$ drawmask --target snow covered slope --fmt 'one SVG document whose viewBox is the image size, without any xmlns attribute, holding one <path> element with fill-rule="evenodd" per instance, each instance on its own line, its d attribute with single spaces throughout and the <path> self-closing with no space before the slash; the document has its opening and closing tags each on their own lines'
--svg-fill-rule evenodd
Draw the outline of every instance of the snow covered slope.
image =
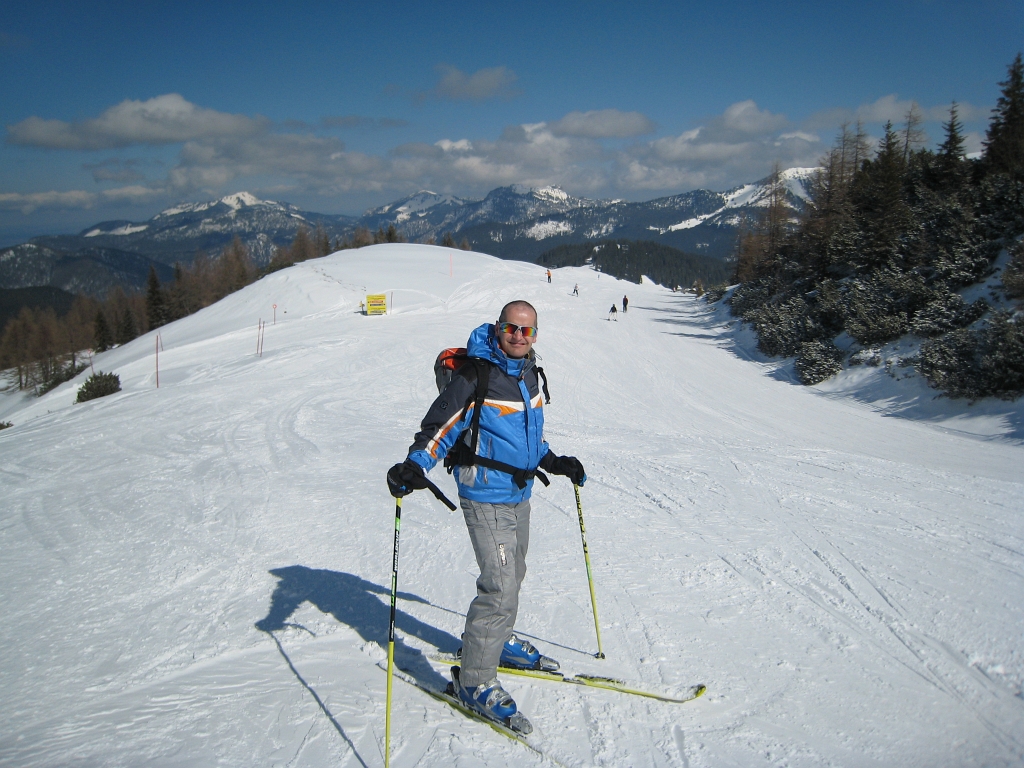
<svg viewBox="0 0 1024 768">
<path fill-rule="evenodd" d="M 591 479 L 582 491 L 606 660 L 598 660 L 572 487 L 561 477 L 535 493 L 529 572 L 517 628 L 568 669 L 621 676 L 641 687 L 673 692 L 698 681 L 708 685 L 706 697 L 680 706 L 600 691 L 508 677 L 507 685 L 552 759 L 569 766 L 1018 766 L 1024 760 L 1024 447 L 969 437 L 928 424 L 885 417 L 866 405 L 791 385 L 742 355 L 731 330 L 692 297 L 635 286 L 581 268 L 557 270 L 549 286 L 541 267 L 428 246 L 384 245 L 344 252 L 272 274 L 200 313 L 161 329 L 160 388 L 155 387 L 153 334 L 96 357 L 95 368 L 120 374 L 123 392 L 85 404 L 72 404 L 80 378 L 38 400 L 22 401 L 0 433 L 0 764 L 18 766 L 382 766 L 386 674 L 380 668 L 386 642 L 394 508 L 383 473 L 402 457 L 435 391 L 431 367 L 439 348 L 460 344 L 513 297 L 531 300 L 541 312 L 537 350 L 543 356 L 553 402 L 547 407 L 547 439 L 558 453 L 578 455 Z M 426 659 L 457 646 L 477 570 L 460 515 L 417 493 L 404 502 L 399 587 L 399 661 L 425 682 L 440 682 L 445 670 Z M 413 687 L 395 681 L 392 766 L 543 765 L 530 751 L 449 710 Z M 362 317 L 357 304 L 368 292 L 390 294 L 390 316 Z M 607 308 L 628 293 L 631 311 L 609 322 Z M 268 319 L 263 356 L 255 356 L 259 318 Z M 434 480 L 454 494 L 453 481 L 436 470 Z"/>
</svg>

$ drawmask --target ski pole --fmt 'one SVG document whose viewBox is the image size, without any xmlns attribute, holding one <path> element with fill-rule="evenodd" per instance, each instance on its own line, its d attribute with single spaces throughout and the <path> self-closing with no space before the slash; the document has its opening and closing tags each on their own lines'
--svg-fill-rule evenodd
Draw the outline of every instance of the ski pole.
<svg viewBox="0 0 1024 768">
<path fill-rule="evenodd" d="M 593 610 L 594 619 L 598 648 L 598 652 L 595 658 L 602 659 L 606 658 L 602 648 L 595 592 L 589 555 L 585 532 L 585 528 L 579 490 L 579 486 L 574 483 L 574 488 L 578 513 L 582 543 Z"/>
<path fill-rule="evenodd" d="M 390 617 L 388 640 L 388 660 L 386 698 L 385 755 L 385 768 L 389 767 L 392 688 L 394 657 L 394 646 L 398 568 L 400 523 L 402 502 L 400 497 L 396 498 L 395 527 Z"/>
</svg>

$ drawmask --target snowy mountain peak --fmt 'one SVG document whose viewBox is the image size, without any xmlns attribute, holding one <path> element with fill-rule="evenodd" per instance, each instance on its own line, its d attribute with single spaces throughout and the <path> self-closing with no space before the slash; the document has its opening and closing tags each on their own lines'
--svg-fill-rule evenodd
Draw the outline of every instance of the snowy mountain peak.
<svg viewBox="0 0 1024 768">
<path fill-rule="evenodd" d="M 200 213 L 221 204 L 236 211 L 244 207 L 257 206 L 279 206 L 277 202 L 263 200 L 245 191 L 224 196 L 218 200 L 192 203 L 181 203 L 165 210 L 155 216 L 154 219 L 170 217 L 188 213 Z"/>
<path fill-rule="evenodd" d="M 453 204 L 459 205 L 465 202 L 462 198 L 449 194 L 439 193 L 428 190 L 420 190 L 414 194 L 380 207 L 368 210 L 364 216 L 383 216 L 389 214 L 405 214 L 406 218 L 410 214 L 425 211 L 438 205 Z"/>
<path fill-rule="evenodd" d="M 767 197 L 770 176 L 759 181 L 741 186 L 724 193 L 726 202 L 724 207 L 733 208 L 748 206 L 756 206 L 763 207 L 768 204 Z M 817 169 L 813 168 L 792 168 L 780 172 L 780 180 L 785 187 L 789 195 L 802 201 L 809 200 L 808 186 Z"/>
<path fill-rule="evenodd" d="M 275 205 L 274 201 L 265 201 L 258 198 L 250 193 L 244 191 L 223 197 L 218 201 L 236 210 L 239 208 L 247 206 L 264 205 Z"/>
<path fill-rule="evenodd" d="M 560 201 L 568 201 L 571 197 L 564 191 L 557 187 L 546 186 L 538 189 L 533 189 L 533 194 L 537 197 Z"/>
</svg>

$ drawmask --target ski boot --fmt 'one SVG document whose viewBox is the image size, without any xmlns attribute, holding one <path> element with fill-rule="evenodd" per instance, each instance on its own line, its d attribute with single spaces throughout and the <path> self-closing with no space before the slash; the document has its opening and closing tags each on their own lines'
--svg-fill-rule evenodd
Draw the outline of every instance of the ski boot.
<svg viewBox="0 0 1024 768">
<path fill-rule="evenodd" d="M 502 687 L 499 681 L 495 678 L 472 689 L 463 688 L 459 680 L 460 667 L 454 665 L 451 669 L 452 679 L 452 690 L 462 704 L 466 707 L 488 719 L 495 721 L 518 733 L 525 735 L 532 733 L 532 725 L 526 717 L 520 713 L 514 700 Z"/>
<path fill-rule="evenodd" d="M 531 669 L 549 672 L 556 672 L 560 666 L 557 661 L 548 657 L 541 655 L 537 649 L 528 641 L 513 634 L 504 644 L 499 662 L 500 666 L 522 669 Z"/>
</svg>

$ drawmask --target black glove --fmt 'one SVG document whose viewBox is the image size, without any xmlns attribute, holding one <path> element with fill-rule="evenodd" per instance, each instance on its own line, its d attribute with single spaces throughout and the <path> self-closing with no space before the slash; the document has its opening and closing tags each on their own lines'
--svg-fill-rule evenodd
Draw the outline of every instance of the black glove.
<svg viewBox="0 0 1024 768">
<path fill-rule="evenodd" d="M 586 474 L 583 465 L 576 457 L 568 456 L 556 456 L 550 451 L 541 459 L 540 468 L 552 474 L 567 476 L 575 486 L 583 486 L 586 480 Z"/>
<path fill-rule="evenodd" d="M 393 497 L 400 498 L 405 496 L 416 490 L 428 488 L 429 484 L 421 467 L 408 458 L 404 463 L 394 465 L 387 473 L 387 481 L 390 493 Z"/>
</svg>

